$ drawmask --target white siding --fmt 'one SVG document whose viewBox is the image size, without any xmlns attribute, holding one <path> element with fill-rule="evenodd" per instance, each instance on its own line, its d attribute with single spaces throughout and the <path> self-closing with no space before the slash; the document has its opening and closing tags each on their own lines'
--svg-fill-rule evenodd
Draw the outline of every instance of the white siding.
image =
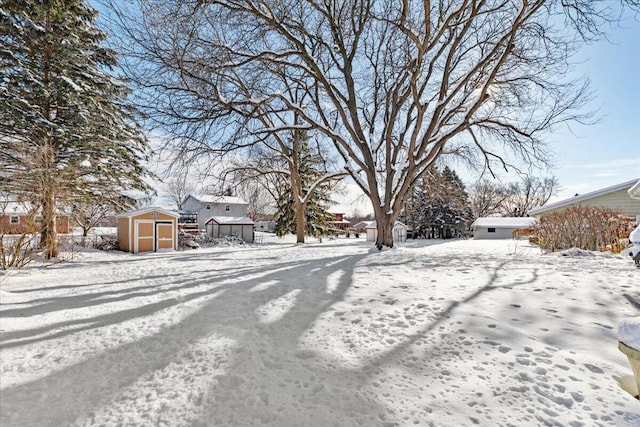
<svg viewBox="0 0 640 427">
<path fill-rule="evenodd" d="M 195 212 L 198 216 L 198 225 L 200 229 L 205 229 L 205 222 L 213 216 L 244 217 L 248 216 L 247 215 L 248 204 L 239 204 L 219 202 L 208 203 L 199 201 L 192 196 L 189 196 L 185 201 L 183 205 L 183 210 L 186 212 Z"/>
<path fill-rule="evenodd" d="M 640 200 L 631 198 L 627 190 L 623 189 L 618 191 L 584 200 L 571 204 L 537 214 L 536 216 L 541 217 L 549 214 L 553 212 L 559 212 L 571 206 L 596 207 L 608 208 L 611 209 L 618 210 L 627 215 L 635 216 L 640 214 Z"/>
<path fill-rule="evenodd" d="M 508 239 L 512 238 L 513 233 L 517 228 L 494 228 L 495 232 L 489 232 L 489 227 L 475 227 L 473 231 L 473 239 Z"/>
</svg>

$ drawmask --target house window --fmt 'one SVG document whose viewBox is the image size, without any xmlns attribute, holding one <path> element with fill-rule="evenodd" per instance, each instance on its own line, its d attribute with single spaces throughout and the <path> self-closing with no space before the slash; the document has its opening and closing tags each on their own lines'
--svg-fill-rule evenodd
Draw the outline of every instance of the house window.
<svg viewBox="0 0 640 427">
<path fill-rule="evenodd" d="M 225 211 L 229 211 L 230 210 L 230 206 L 229 205 L 225 205 Z"/>
<path fill-rule="evenodd" d="M 209 210 L 211 209 L 211 205 L 207 204 L 209 205 L 206 205 L 206 209 L 210 209 Z"/>
<path fill-rule="evenodd" d="M 488 227 L 488 232 L 490 233 L 494 233 L 496 232 L 496 228 L 494 228 L 490 227 L 489 229 Z"/>
<path fill-rule="evenodd" d="M 14 215 L 10 216 L 10 224 L 15 225 L 20 223 L 20 217 L 18 216 L 12 216 Z"/>
</svg>

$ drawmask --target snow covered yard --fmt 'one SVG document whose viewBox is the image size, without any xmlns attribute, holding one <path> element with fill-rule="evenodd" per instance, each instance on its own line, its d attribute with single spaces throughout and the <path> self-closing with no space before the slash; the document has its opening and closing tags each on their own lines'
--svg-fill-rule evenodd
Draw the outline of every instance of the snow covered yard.
<svg viewBox="0 0 640 427">
<path fill-rule="evenodd" d="M 365 240 L 341 239 L 301 246 L 279 240 L 246 247 L 209 248 L 187 252 L 136 255 L 96 252 L 79 253 L 72 262 L 45 267 L 33 266 L 1 277 L 0 425 L 4 426 L 121 425 L 182 426 L 332 426 L 593 425 L 640 426 L 640 403 L 619 385 L 630 383 L 631 370 L 624 355 L 617 350 L 616 325 L 620 319 L 640 314 L 622 295 L 640 296 L 640 273 L 626 257 L 603 255 L 564 257 L 543 254 L 523 241 L 409 241 L 392 250 L 377 251 Z"/>
</svg>

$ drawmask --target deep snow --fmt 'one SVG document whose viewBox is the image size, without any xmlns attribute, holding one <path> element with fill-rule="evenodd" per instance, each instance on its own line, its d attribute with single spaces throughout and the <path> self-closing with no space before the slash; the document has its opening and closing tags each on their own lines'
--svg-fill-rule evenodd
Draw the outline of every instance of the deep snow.
<svg viewBox="0 0 640 427">
<path fill-rule="evenodd" d="M 175 426 L 336 426 L 593 425 L 640 426 L 640 402 L 632 397 L 631 370 L 625 356 L 617 350 L 616 326 L 620 320 L 640 314 L 623 296 L 640 297 L 640 272 L 628 258 L 613 255 L 571 256 L 544 255 L 525 241 L 408 241 L 391 250 L 378 251 L 362 239 L 340 239 L 296 246 L 291 240 L 265 239 L 265 243 L 239 247 L 217 247 L 183 252 L 133 255 L 117 252 L 87 252 L 74 255 L 74 260 L 50 266 L 35 265 L 0 277 L 0 422 L 1 426 L 126 425 Z"/>
</svg>

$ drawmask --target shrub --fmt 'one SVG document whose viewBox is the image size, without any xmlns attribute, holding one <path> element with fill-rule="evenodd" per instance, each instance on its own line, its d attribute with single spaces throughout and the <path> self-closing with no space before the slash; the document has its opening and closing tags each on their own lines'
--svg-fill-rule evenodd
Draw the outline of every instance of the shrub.
<svg viewBox="0 0 640 427">
<path fill-rule="evenodd" d="M 617 253 L 627 247 L 629 234 L 635 225 L 635 218 L 625 216 L 614 210 L 602 208 L 576 206 L 542 217 L 536 231 L 536 237 L 541 248 L 552 251 L 568 249 L 573 247 L 588 250 L 610 251 Z"/>
<path fill-rule="evenodd" d="M 12 267 L 21 268 L 28 264 L 37 257 L 37 244 L 40 236 L 36 234 L 26 233 L 11 235 L 5 234 L 0 232 L 0 270 L 6 270 Z"/>
</svg>

